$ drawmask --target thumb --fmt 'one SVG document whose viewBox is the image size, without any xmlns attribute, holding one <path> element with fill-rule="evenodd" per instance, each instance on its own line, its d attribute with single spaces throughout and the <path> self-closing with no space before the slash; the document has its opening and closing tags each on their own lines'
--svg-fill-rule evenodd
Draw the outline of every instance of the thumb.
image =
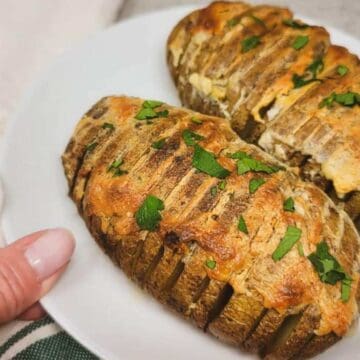
<svg viewBox="0 0 360 360">
<path fill-rule="evenodd" d="M 50 229 L 31 234 L 0 250 L 0 324 L 7 322 L 15 318 L 39 300 L 54 284 L 64 270 L 74 250 L 75 244 L 74 239 L 71 233 L 64 229 Z"/>
</svg>

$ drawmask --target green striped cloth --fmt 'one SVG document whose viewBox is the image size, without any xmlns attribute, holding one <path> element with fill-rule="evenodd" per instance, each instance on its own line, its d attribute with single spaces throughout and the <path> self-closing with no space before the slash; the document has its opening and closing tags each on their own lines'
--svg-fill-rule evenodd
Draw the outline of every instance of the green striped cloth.
<svg viewBox="0 0 360 360">
<path fill-rule="evenodd" d="M 73 359 L 80 360 L 93 360 L 98 358 L 80 345 L 71 337 L 66 333 L 53 321 L 51 317 L 47 316 L 39 321 L 15 321 L 0 328 L 0 359 L 3 360 L 57 360 Z"/>
</svg>

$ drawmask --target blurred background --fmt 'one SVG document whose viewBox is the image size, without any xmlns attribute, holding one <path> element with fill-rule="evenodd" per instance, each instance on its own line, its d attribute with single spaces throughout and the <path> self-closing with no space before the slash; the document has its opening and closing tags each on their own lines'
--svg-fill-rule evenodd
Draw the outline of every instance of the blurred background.
<svg viewBox="0 0 360 360">
<path fill-rule="evenodd" d="M 0 136 L 5 122 L 14 110 L 21 94 L 29 83 L 34 79 L 58 56 L 63 52 L 91 34 L 112 24 L 149 11 L 154 11 L 167 7 L 185 4 L 206 4 L 208 1 L 189 0 L 46 0 L 0 0 Z M 319 24 L 325 23 L 350 33 L 354 36 L 360 37 L 360 1 L 344 0 L 268 0 L 268 3 L 289 7 L 296 13 L 318 20 Z M 250 3 L 263 3 L 267 0 L 251 0 Z"/>
</svg>

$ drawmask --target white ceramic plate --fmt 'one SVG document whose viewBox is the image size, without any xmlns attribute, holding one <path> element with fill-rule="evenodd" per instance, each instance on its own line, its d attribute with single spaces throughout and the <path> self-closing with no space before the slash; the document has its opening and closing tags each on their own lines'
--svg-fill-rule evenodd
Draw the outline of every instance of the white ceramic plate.
<svg viewBox="0 0 360 360">
<path fill-rule="evenodd" d="M 203 359 L 212 360 L 219 359 L 236 360 L 253 358 L 225 345 L 202 333 L 172 313 L 168 312 L 126 279 L 122 272 L 114 266 L 93 241 L 74 205 L 67 195 L 67 187 L 61 164 L 60 157 L 76 123 L 83 113 L 100 97 L 111 94 L 124 94 L 148 98 L 161 99 L 175 105 L 179 102 L 165 63 L 165 44 L 167 36 L 177 21 L 190 11 L 193 7 L 180 7 L 151 14 L 125 21 L 97 35 L 65 55 L 37 82 L 29 89 L 18 110 L 6 138 L 1 165 L 1 171 L 7 196 L 3 217 L 4 233 L 9 242 L 22 235 L 40 228 L 63 226 L 72 230 L 77 238 L 77 249 L 70 267 L 56 288 L 43 300 L 43 304 L 54 319 L 82 344 L 101 357 L 107 359 Z M 352 360 L 360 355 L 360 329 L 325 354 L 320 358 Z M 360 48 L 360 41 L 328 27 L 335 43 L 347 46 L 354 51 Z"/>
</svg>

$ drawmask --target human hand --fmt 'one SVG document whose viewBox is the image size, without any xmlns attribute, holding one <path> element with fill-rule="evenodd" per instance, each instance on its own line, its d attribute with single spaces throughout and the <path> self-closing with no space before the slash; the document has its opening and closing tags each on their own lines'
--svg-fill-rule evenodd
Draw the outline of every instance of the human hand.
<svg viewBox="0 0 360 360">
<path fill-rule="evenodd" d="M 43 296 L 52 288 L 66 268 L 75 247 L 75 243 L 73 235 L 68 231 L 64 229 L 51 229 L 37 232 L 23 237 L 7 247 L 0 249 L 0 325 L 19 317 L 26 320 L 38 319 L 46 313 L 37 301 Z"/>
</svg>

